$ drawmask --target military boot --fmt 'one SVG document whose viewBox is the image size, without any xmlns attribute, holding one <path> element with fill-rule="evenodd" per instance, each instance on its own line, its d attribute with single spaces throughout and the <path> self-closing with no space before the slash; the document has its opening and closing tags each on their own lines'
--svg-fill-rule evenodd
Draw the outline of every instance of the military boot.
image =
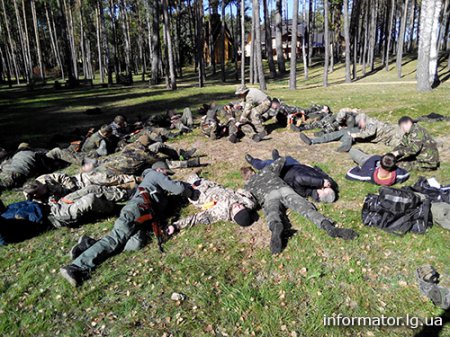
<svg viewBox="0 0 450 337">
<path fill-rule="evenodd" d="M 326 220 L 324 220 L 321 225 L 321 226 L 327 233 L 330 237 L 337 238 L 335 237 L 341 238 L 345 240 L 352 240 L 358 237 L 359 235 L 357 232 L 351 229 L 339 228 L 334 226 L 330 221 Z"/>
<path fill-rule="evenodd" d="M 94 239 L 85 235 L 84 235 L 79 238 L 79 239 L 77 244 L 72 247 L 69 253 L 69 254 L 73 261 L 85 251 L 92 246 L 98 241 Z"/>
<path fill-rule="evenodd" d="M 182 149 L 180 149 L 180 160 L 187 160 L 191 158 L 197 150 L 196 148 L 193 148 L 187 151 Z"/>
<path fill-rule="evenodd" d="M 166 160 L 166 162 L 170 169 L 196 167 L 200 166 L 200 159 L 198 158 L 194 158 L 189 160 L 176 161 L 170 160 Z"/>
<path fill-rule="evenodd" d="M 60 269 L 60 273 L 62 277 L 68 281 L 73 287 L 81 286 L 85 279 L 86 280 L 89 276 L 89 271 L 85 269 L 83 269 L 75 265 L 71 264 L 63 267 Z"/>
<path fill-rule="evenodd" d="M 283 231 L 283 224 L 280 222 L 276 222 L 271 224 L 270 223 L 269 227 L 272 233 L 271 238 L 270 244 L 271 252 L 273 255 L 281 253 L 282 249 L 282 238 L 281 238 Z"/>
<path fill-rule="evenodd" d="M 312 145 L 312 142 L 310 138 L 303 133 L 300 133 L 300 136 L 299 136 L 302 141 L 306 144 L 308 145 Z"/>
</svg>

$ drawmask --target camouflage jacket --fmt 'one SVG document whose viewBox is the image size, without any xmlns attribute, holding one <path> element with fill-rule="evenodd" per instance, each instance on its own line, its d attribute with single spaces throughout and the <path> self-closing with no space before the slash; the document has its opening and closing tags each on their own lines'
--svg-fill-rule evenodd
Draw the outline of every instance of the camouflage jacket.
<svg viewBox="0 0 450 337">
<path fill-rule="evenodd" d="M 338 130 L 339 128 L 339 124 L 336 119 L 332 114 L 327 115 L 321 119 L 313 122 L 304 124 L 303 127 L 304 130 L 321 129 L 326 133 L 330 133 Z"/>
<path fill-rule="evenodd" d="M 382 143 L 389 146 L 397 146 L 400 142 L 401 136 L 401 132 L 398 126 L 393 124 L 385 123 L 373 118 L 367 118 L 366 124 L 365 128 L 360 130 L 360 132 L 352 134 L 352 137 L 358 141 L 366 141 L 374 143 Z"/>
<path fill-rule="evenodd" d="M 267 166 L 263 169 L 250 178 L 245 185 L 244 189 L 250 192 L 256 199 L 261 206 L 263 206 L 266 198 L 272 191 L 277 190 L 284 187 L 289 187 L 283 180 L 280 176 L 280 174 L 284 166 L 286 160 L 283 156 L 271 164 Z"/>
<path fill-rule="evenodd" d="M 241 104 L 243 106 L 243 110 L 241 115 L 240 120 L 249 119 L 252 108 L 253 108 L 261 104 L 267 100 L 269 100 L 269 97 L 262 91 L 256 88 L 250 88 L 245 98 Z"/>
<path fill-rule="evenodd" d="M 399 156 L 401 160 L 405 160 L 409 158 L 413 159 L 422 164 L 423 167 L 436 168 L 439 162 L 439 154 L 436 143 L 424 128 L 416 124 L 414 124 L 409 132 L 404 134 L 399 145 L 393 150 L 399 152 Z"/>
<path fill-rule="evenodd" d="M 7 172 L 22 174 L 27 176 L 31 174 L 37 170 L 40 165 L 41 160 L 39 159 L 39 155 L 36 151 L 26 150 L 21 150 L 16 153 L 12 158 L 2 163 L 1 170 Z"/>
</svg>

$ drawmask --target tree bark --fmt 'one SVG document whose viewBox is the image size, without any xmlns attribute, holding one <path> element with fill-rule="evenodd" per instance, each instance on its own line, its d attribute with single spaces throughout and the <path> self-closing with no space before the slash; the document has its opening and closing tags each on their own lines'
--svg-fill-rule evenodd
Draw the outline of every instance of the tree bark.
<svg viewBox="0 0 450 337">
<path fill-rule="evenodd" d="M 102 85 L 104 82 L 104 77 L 103 60 L 101 44 L 101 40 L 100 36 L 101 36 L 100 15 L 98 6 L 95 7 L 96 27 L 97 46 L 98 58 L 98 64 L 100 76 L 100 81 Z"/>
<path fill-rule="evenodd" d="M 435 7 L 434 0 L 422 0 L 421 12 L 420 17 L 420 29 L 419 44 L 417 68 L 417 90 L 423 92 L 432 90 L 432 86 L 430 82 L 430 60 L 431 38 L 432 34 L 434 13 Z"/>
<path fill-rule="evenodd" d="M 260 26 L 259 15 L 260 11 L 259 0 L 253 0 L 253 19 L 255 26 L 255 54 L 256 68 L 258 77 L 259 85 L 261 90 L 267 90 L 264 74 L 263 64 L 262 60 L 261 41 L 261 31 Z"/>
<path fill-rule="evenodd" d="M 282 42 L 282 16 L 281 18 L 282 10 L 282 0 L 276 0 L 275 22 L 276 32 L 276 49 L 278 69 L 279 73 L 283 74 L 286 72 L 284 56 Z"/>
<path fill-rule="evenodd" d="M 35 0 L 31 0 L 31 7 L 33 23 L 35 36 L 36 49 L 37 53 L 39 67 L 40 69 L 40 73 L 41 79 L 45 84 L 45 71 L 42 60 L 42 54 L 39 35 L 39 31 L 38 29 L 36 13 Z"/>
<path fill-rule="evenodd" d="M 324 34 L 325 56 L 324 70 L 323 81 L 323 86 L 326 87 L 328 86 L 328 78 L 329 56 L 329 51 L 330 47 L 329 40 L 329 5 L 328 0 L 324 0 Z"/>
<path fill-rule="evenodd" d="M 346 83 L 350 83 L 351 81 L 350 66 L 350 40 L 349 21 L 349 17 L 348 0 L 344 0 L 343 2 L 344 18 L 344 27 L 345 49 L 345 79 Z"/>
<path fill-rule="evenodd" d="M 7 14 L 5 6 L 4 0 L 2 0 L 2 6 L 5 25 L 5 29 L 6 29 L 9 46 L 11 53 L 11 57 L 15 72 L 15 75 L 17 84 L 20 84 L 20 81 L 18 68 L 16 60 L 15 46 L 12 39 L 10 29 L 10 25 Z"/>
<path fill-rule="evenodd" d="M 197 48 L 198 70 L 198 87 L 204 87 L 205 77 L 206 77 L 205 72 L 204 48 L 205 43 L 204 28 L 203 4 L 203 0 L 198 0 L 196 5 L 197 31 Z"/>
<path fill-rule="evenodd" d="M 168 0 L 162 0 L 162 5 L 164 22 L 163 26 L 164 28 L 164 33 L 166 37 L 166 41 L 167 47 L 166 45 L 168 55 L 169 71 L 170 81 L 169 86 L 171 90 L 176 90 L 177 87 L 176 82 L 175 69 L 173 53 L 173 49 L 171 36 L 170 31 L 170 25 L 168 11 Z"/>
<path fill-rule="evenodd" d="M 302 39 L 302 55 L 303 59 L 304 75 L 304 79 L 308 81 L 308 59 L 306 49 L 306 45 L 308 37 L 308 31 L 307 24 L 309 20 L 307 19 L 308 14 L 306 6 L 306 0 L 303 0 L 303 25 L 304 29 Z"/>
<path fill-rule="evenodd" d="M 430 54 L 430 58 L 429 79 L 430 85 L 433 87 L 439 83 L 438 72 L 438 67 L 439 51 L 438 47 L 439 43 L 438 39 L 439 35 L 439 30 L 440 22 L 439 20 L 442 7 L 442 0 L 435 0 L 434 3 L 435 9 L 434 7 L 432 30 L 431 37 Z"/>
<path fill-rule="evenodd" d="M 21 21 L 19 11 L 16 0 L 13 0 L 18 30 L 21 47 L 25 77 L 27 84 L 29 84 L 31 79 L 31 68 L 30 63 L 28 59 L 25 42 L 25 38 Z"/>
<path fill-rule="evenodd" d="M 409 2 L 409 0 L 405 0 L 404 5 L 403 3 L 404 9 L 402 16 L 400 31 L 399 37 L 398 38 L 397 51 L 396 60 L 397 70 L 397 74 L 398 78 L 402 78 L 402 65 L 403 47 L 405 35 L 406 27 L 407 14 Z"/>
<path fill-rule="evenodd" d="M 271 78 L 275 78 L 277 74 L 276 75 L 276 70 L 273 56 L 272 41 L 272 33 L 271 29 L 269 13 L 267 0 L 263 0 L 264 21 L 265 37 L 265 47 L 266 55 L 268 60 L 268 64 Z"/>
<path fill-rule="evenodd" d="M 387 39 L 387 43 L 385 61 L 385 70 L 389 72 L 389 58 L 391 46 L 392 36 L 393 25 L 395 6 L 395 0 L 391 0 L 390 10 L 389 19 Z"/>
<path fill-rule="evenodd" d="M 292 24 L 291 47 L 290 70 L 289 90 L 295 90 L 297 86 L 296 80 L 297 52 L 297 46 L 298 14 L 298 4 L 299 0 L 293 0 L 293 11 Z"/>
<path fill-rule="evenodd" d="M 221 78 L 222 82 L 225 82 L 226 80 L 225 58 L 226 39 L 225 38 L 225 1 L 222 0 L 221 9 Z"/>
<path fill-rule="evenodd" d="M 160 82 L 159 71 L 161 62 L 160 55 L 160 51 L 161 47 L 159 29 L 160 22 L 159 21 L 160 16 L 159 15 L 159 5 L 157 0 L 150 2 L 150 6 L 149 8 L 152 22 L 151 41 L 152 58 L 151 65 L 151 84 L 154 85 L 158 84 Z"/>
</svg>

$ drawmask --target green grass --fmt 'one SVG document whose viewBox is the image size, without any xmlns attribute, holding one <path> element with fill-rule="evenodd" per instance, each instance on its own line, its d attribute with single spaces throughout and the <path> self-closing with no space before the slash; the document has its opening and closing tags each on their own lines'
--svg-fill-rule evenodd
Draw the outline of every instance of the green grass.
<svg viewBox="0 0 450 337">
<path fill-rule="evenodd" d="M 347 181 L 343 176 L 352 163 L 347 157 L 333 152 L 336 143 L 307 148 L 300 143 L 296 135 L 278 129 L 269 141 L 255 144 L 245 142 L 246 150 L 269 157 L 271 148 L 278 147 L 282 154 L 291 154 L 309 164 L 318 164 L 337 178 L 341 191 L 341 199 L 334 205 L 318 205 L 319 210 L 343 226 L 357 230 L 360 234 L 359 239 L 351 242 L 333 240 L 304 218 L 294 214 L 288 215 L 297 233 L 291 238 L 285 251 L 279 257 L 272 257 L 267 246 L 249 239 L 266 240 L 269 234 L 264 225 L 243 230 L 230 223 L 188 229 L 165 244 L 165 255 L 159 254 L 154 243 L 135 253 L 122 253 L 106 261 L 81 288 L 74 290 L 58 276 L 59 268 L 69 262 L 67 252 L 81 234 L 101 237 L 111 228 L 114 218 L 72 229 L 61 229 L 48 232 L 25 242 L 0 248 L 0 336 L 7 336 L 251 336 L 411 336 L 420 331 L 404 327 L 323 327 L 323 316 L 341 313 L 345 316 L 409 316 L 429 317 L 442 315 L 443 311 L 419 294 L 414 275 L 415 267 L 431 262 L 446 278 L 450 275 L 448 251 L 449 233 L 437 225 L 423 235 L 395 236 L 361 225 L 360 210 L 365 194 L 377 192 L 377 186 Z M 193 74 L 188 72 L 178 91 L 172 93 L 161 86 L 149 89 L 145 86 L 81 89 L 55 92 L 49 87 L 29 93 L 22 88 L 2 89 L 0 93 L 0 125 L 2 129 L 2 144 L 11 147 L 24 140 L 47 146 L 49 135 L 107 121 L 119 112 L 135 117 L 144 116 L 171 108 L 195 107 L 212 100 L 224 103 L 233 99 L 235 83 L 220 84 L 212 77 L 203 89 L 196 88 Z M 433 112 L 449 115 L 450 87 L 447 81 L 431 93 L 417 94 L 413 85 L 415 61 L 404 66 L 405 77 L 397 81 L 395 67 L 388 74 L 383 70 L 354 83 L 321 88 L 321 67 L 310 69 L 310 80 L 303 82 L 300 66 L 298 90 L 288 91 L 286 78 L 269 81 L 269 94 L 292 104 L 307 106 L 313 103 L 329 104 L 335 110 L 348 106 L 361 108 L 370 115 L 393 123 L 405 113 L 414 117 Z M 208 148 L 218 152 L 208 154 L 222 159 L 204 168 L 202 174 L 231 188 L 242 187 L 238 168 L 244 164 L 243 154 L 236 154 L 237 148 L 219 140 Z M 423 123 L 443 146 L 443 161 L 440 170 L 427 174 L 448 185 L 450 176 L 448 123 Z M 202 143 L 206 141 L 197 131 L 182 140 L 183 144 Z M 4 192 L 1 199 L 8 203 L 22 199 L 19 191 Z M 106 112 L 98 117 L 81 114 L 84 109 L 99 106 Z M 189 297 L 184 303 L 170 301 L 171 292 L 182 292 Z M 340 83 L 344 76 L 340 66 L 330 77 L 330 83 Z M 363 149 L 375 152 L 385 151 L 383 146 L 365 145 Z M 413 173 L 409 183 L 415 182 L 419 174 Z M 450 333 L 448 326 L 440 335 L 445 336 Z M 442 69 L 443 78 L 448 74 Z"/>
</svg>

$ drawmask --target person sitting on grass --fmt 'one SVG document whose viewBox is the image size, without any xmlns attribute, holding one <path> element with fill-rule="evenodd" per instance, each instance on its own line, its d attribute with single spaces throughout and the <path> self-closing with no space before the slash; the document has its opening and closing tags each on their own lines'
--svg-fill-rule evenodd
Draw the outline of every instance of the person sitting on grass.
<svg viewBox="0 0 450 337">
<path fill-rule="evenodd" d="M 364 181 L 383 186 L 390 186 L 399 183 L 405 182 L 409 177 L 408 171 L 396 165 L 396 158 L 392 153 L 388 153 L 382 156 L 376 155 L 369 155 L 358 149 L 352 148 L 349 152 L 351 158 L 359 165 L 349 170 L 346 175 L 346 178 L 350 180 Z"/>
</svg>

